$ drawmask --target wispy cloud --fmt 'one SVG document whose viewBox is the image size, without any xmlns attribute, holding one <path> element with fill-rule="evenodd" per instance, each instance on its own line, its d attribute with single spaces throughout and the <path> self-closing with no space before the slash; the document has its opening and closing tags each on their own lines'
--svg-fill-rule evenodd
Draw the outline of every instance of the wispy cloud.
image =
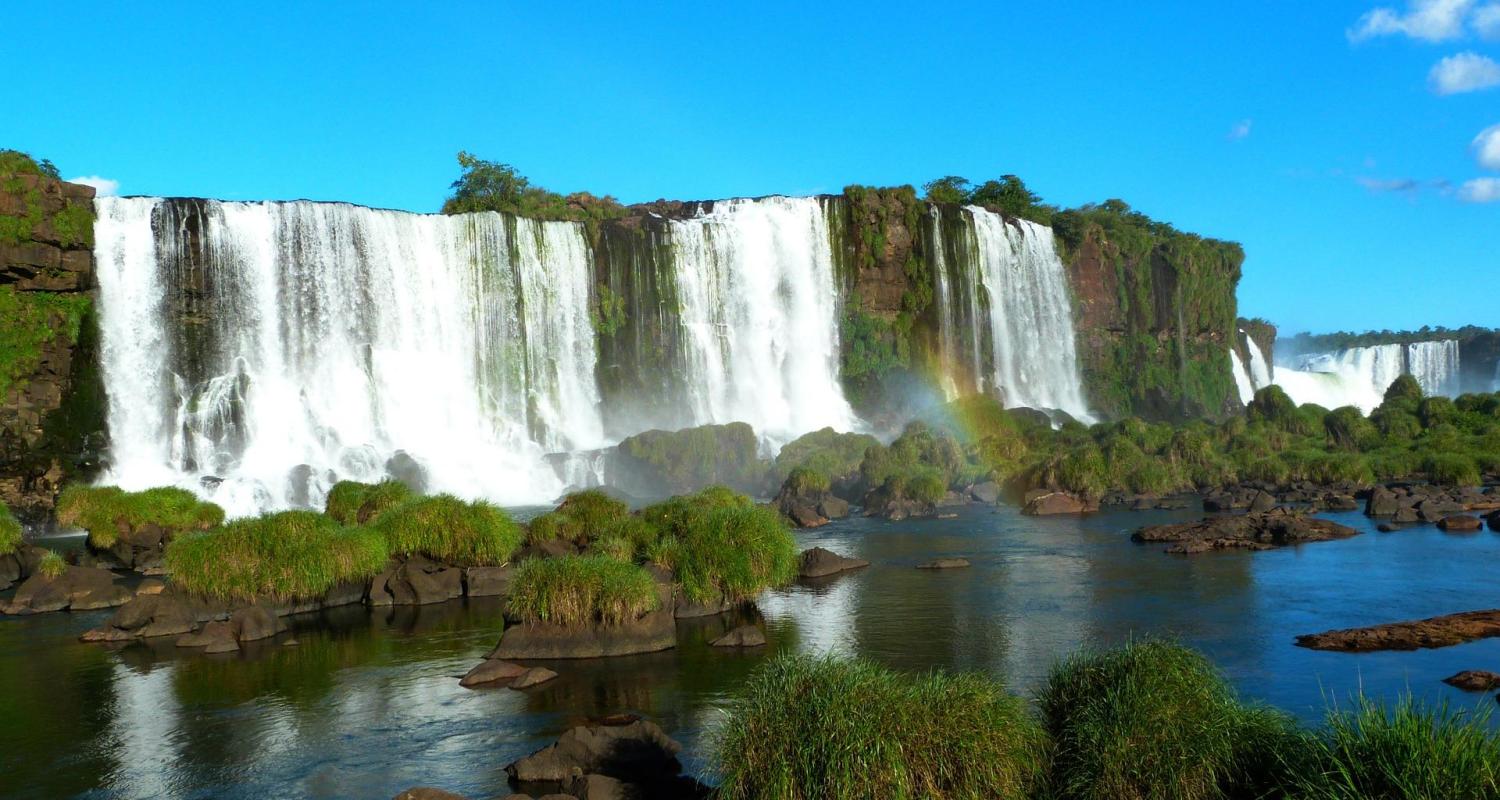
<svg viewBox="0 0 1500 800">
<path fill-rule="evenodd" d="M 1445 195 L 1452 194 L 1452 183 L 1445 179 L 1396 178 L 1388 179 L 1361 176 L 1354 178 L 1355 182 L 1370 192 L 1380 194 L 1400 194 L 1414 199 L 1424 191 L 1430 190 Z"/>
<path fill-rule="evenodd" d="M 1463 33 L 1465 19 L 1474 4 L 1474 0 L 1409 0 L 1405 14 L 1391 7 L 1379 7 L 1365 14 L 1346 32 L 1350 41 L 1357 42 L 1384 36 L 1399 35 L 1430 42 L 1439 42 L 1459 38 Z"/>
<path fill-rule="evenodd" d="M 1487 4 L 1477 9 L 1473 14 L 1472 23 L 1475 30 L 1482 38 L 1494 41 L 1500 41 L 1500 2 Z"/>
<path fill-rule="evenodd" d="M 117 196 L 119 188 L 118 181 L 94 175 L 67 178 L 67 182 L 91 186 L 95 188 L 97 196 L 104 197 Z"/>
<path fill-rule="evenodd" d="M 1234 124 L 1230 129 L 1226 138 L 1231 141 L 1236 141 L 1245 139 L 1252 133 L 1253 119 L 1244 119 Z"/>
<path fill-rule="evenodd" d="M 1440 95 L 1448 95 L 1478 91 L 1500 85 L 1500 64 L 1489 58 L 1473 52 L 1465 52 L 1442 59 L 1434 66 L 1429 75 L 1429 84 L 1432 91 Z"/>
<path fill-rule="evenodd" d="M 1477 135 L 1471 145 L 1478 163 L 1485 168 L 1495 170 L 1500 170 L 1500 123 L 1486 129 Z"/>
<path fill-rule="evenodd" d="M 1487 203 L 1500 202 L 1500 178 L 1486 177 L 1466 181 L 1459 190 L 1459 196 L 1463 201 L 1473 203 Z"/>
</svg>

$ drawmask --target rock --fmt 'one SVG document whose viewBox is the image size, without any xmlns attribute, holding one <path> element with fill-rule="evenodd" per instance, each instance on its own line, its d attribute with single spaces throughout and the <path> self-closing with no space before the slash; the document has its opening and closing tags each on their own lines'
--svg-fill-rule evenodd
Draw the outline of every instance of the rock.
<svg viewBox="0 0 1500 800">
<path fill-rule="evenodd" d="M 233 627 L 228 621 L 212 621 L 206 624 L 199 631 L 182 636 L 176 640 L 177 647 L 194 648 L 204 648 L 205 653 L 221 653 L 239 650 Z"/>
<path fill-rule="evenodd" d="M 1296 644 L 1310 649 L 1361 652 L 1384 650 L 1408 650 L 1441 648 L 1479 639 L 1500 636 L 1500 609 L 1465 612 L 1417 620 L 1330 631 L 1296 637 Z"/>
<path fill-rule="evenodd" d="M 404 484 L 415 494 L 420 495 L 426 493 L 427 483 L 427 476 L 425 468 L 413 457 L 404 450 L 398 450 L 385 462 L 385 470 L 392 478 Z"/>
<path fill-rule="evenodd" d="M 1404 507 L 1397 510 L 1392 516 L 1392 521 L 1396 523 L 1414 523 L 1422 521 L 1415 507 Z"/>
<path fill-rule="evenodd" d="M 757 647 L 767 645 L 767 640 L 765 634 L 760 628 L 754 625 L 744 625 L 735 628 L 727 633 L 713 640 L 710 644 L 715 647 Z"/>
<path fill-rule="evenodd" d="M 799 527 L 806 528 L 812 528 L 819 527 L 828 523 L 829 519 L 818 512 L 814 504 L 803 502 L 793 502 L 783 508 L 784 513 Z"/>
<path fill-rule="evenodd" d="M 678 595 L 675 599 L 673 614 L 676 619 L 689 619 L 713 616 L 729 612 L 736 608 L 740 604 L 725 599 L 711 600 L 699 603 Z"/>
<path fill-rule="evenodd" d="M 941 570 L 967 568 L 971 566 L 970 561 L 964 558 L 948 557 L 950 558 L 941 558 L 926 562 L 917 566 L 918 569 Z"/>
<path fill-rule="evenodd" d="M 1276 497 L 1263 490 L 1257 492 L 1251 501 L 1249 507 L 1250 513 L 1259 513 L 1269 511 L 1277 506 L 1277 502 Z"/>
<path fill-rule="evenodd" d="M 676 646 L 676 628 L 673 612 L 665 609 L 650 613 L 638 620 L 620 625 L 563 626 L 547 623 L 528 623 L 506 628 L 498 645 L 488 658 L 510 660 L 540 660 L 594 658 L 663 651 Z"/>
<path fill-rule="evenodd" d="M 1071 494 L 1063 492 L 1050 492 L 1036 497 L 1028 501 L 1022 510 L 1022 514 L 1039 516 L 1044 515 L 1077 514 L 1091 510 L 1088 504 L 1081 499 Z"/>
<path fill-rule="evenodd" d="M 108 570 L 68 565 L 60 575 L 52 577 L 36 572 L 20 584 L 9 604 L 3 608 L 3 613 L 15 615 L 38 613 L 68 609 L 79 611 L 115 607 L 129 602 L 133 596 L 129 590 L 115 582 L 115 575 Z"/>
<path fill-rule="evenodd" d="M 1500 674 L 1492 672 L 1479 670 L 1466 670 L 1444 679 L 1444 683 L 1466 691 L 1487 691 L 1500 689 Z"/>
<path fill-rule="evenodd" d="M 1359 507 L 1357 500 L 1352 496 L 1340 494 L 1328 494 L 1323 497 L 1321 501 L 1322 506 L 1330 511 L 1356 511 Z"/>
<path fill-rule="evenodd" d="M 869 566 L 869 562 L 862 559 L 845 557 L 821 547 L 815 547 L 804 551 L 801 555 L 801 564 L 798 575 L 803 578 L 818 578 L 846 571 Z"/>
<path fill-rule="evenodd" d="M 472 567 L 466 570 L 464 576 L 467 595 L 471 597 L 500 596 L 507 594 L 514 576 L 514 568 L 509 565 L 504 566 Z"/>
<path fill-rule="evenodd" d="M 848 516 L 850 508 L 849 502 L 830 493 L 822 499 L 817 507 L 817 512 L 831 520 Z"/>
<path fill-rule="evenodd" d="M 1377 487 L 1371 493 L 1366 503 L 1365 514 L 1371 516 L 1392 516 L 1401 508 L 1400 499 L 1396 492 L 1386 487 Z"/>
<path fill-rule="evenodd" d="M 998 502 L 1001 494 L 1001 487 L 997 482 L 991 481 L 985 481 L 974 485 L 969 488 L 969 494 L 974 500 L 978 502 L 992 505 Z"/>
<path fill-rule="evenodd" d="M 544 667 L 533 667 L 526 670 L 510 684 L 510 688 L 518 690 L 532 687 L 549 681 L 558 677 L 558 673 Z"/>
<path fill-rule="evenodd" d="M 527 671 L 526 667 L 507 661 L 496 659 L 487 659 L 474 668 L 460 680 L 460 685 L 466 687 L 480 686 L 490 684 L 501 684 L 508 685 L 517 678 Z"/>
<path fill-rule="evenodd" d="M 1190 554 L 1211 550 L 1234 549 L 1266 550 L 1289 545 L 1346 538 L 1358 534 L 1356 530 L 1330 521 L 1303 515 L 1274 511 L 1236 516 L 1207 517 L 1198 522 L 1142 527 L 1131 536 L 1133 541 L 1147 543 L 1163 542 L 1175 544 L 1165 552 Z"/>
<path fill-rule="evenodd" d="M 1389 522 L 1382 522 L 1377 527 L 1378 531 L 1387 533 L 1396 532 L 1402 529 L 1402 526 Z"/>
<path fill-rule="evenodd" d="M 1483 526 L 1482 521 L 1477 517 L 1465 515 L 1454 515 L 1445 517 L 1438 522 L 1438 527 L 1442 530 L 1448 532 L 1473 532 L 1481 530 Z"/>
<path fill-rule="evenodd" d="M 1487 516 L 1487 521 L 1489 526 L 1492 531 L 1500 532 L 1500 511 L 1496 511 Z"/>
<path fill-rule="evenodd" d="M 414 787 L 403 791 L 394 796 L 393 800 L 468 800 L 465 796 L 439 789 L 428 787 Z"/>
<path fill-rule="evenodd" d="M 135 596 L 157 595 L 161 593 L 166 587 L 165 581 L 157 579 L 147 579 L 138 584 L 135 591 Z"/>
<path fill-rule="evenodd" d="M 568 786 L 568 793 L 579 800 L 623 800 L 634 793 L 628 793 L 625 784 L 618 780 L 604 775 L 594 774 L 575 777 Z"/>
<path fill-rule="evenodd" d="M 256 641 L 273 637 L 287 630 L 285 622 L 278 616 L 257 605 L 235 610 L 230 616 L 229 623 L 232 627 L 236 640 L 240 642 Z"/>
<path fill-rule="evenodd" d="M 651 721 L 639 720 L 625 725 L 596 725 L 575 727 L 563 734 L 557 742 L 507 766 L 506 770 L 513 780 L 524 783 L 568 783 L 580 775 L 599 774 L 634 783 L 649 784 L 680 773 L 681 766 L 676 757 L 682 748 Z"/>
</svg>

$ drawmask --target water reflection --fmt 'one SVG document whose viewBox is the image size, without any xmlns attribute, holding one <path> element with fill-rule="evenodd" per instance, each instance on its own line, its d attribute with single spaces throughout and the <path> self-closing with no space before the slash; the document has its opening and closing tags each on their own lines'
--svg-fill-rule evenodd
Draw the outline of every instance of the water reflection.
<svg viewBox="0 0 1500 800">
<path fill-rule="evenodd" d="M 1173 634 L 1208 652 L 1244 693 L 1313 718 L 1327 698 L 1346 699 L 1357 688 L 1385 696 L 1404 690 L 1468 705 L 1477 701 L 1438 682 L 1456 670 L 1500 664 L 1500 639 L 1433 651 L 1355 655 L 1299 650 L 1291 642 L 1298 633 L 1500 605 L 1490 573 L 1500 551 L 1500 535 L 1454 537 L 1428 528 L 1263 553 L 1218 553 L 1184 559 L 1128 542 L 1128 531 L 1139 524 L 1195 517 L 1191 511 L 1106 514 L 1080 519 L 1029 519 L 1008 510 L 970 509 L 955 519 L 892 523 L 852 519 L 799 535 L 804 546 L 820 545 L 873 562 L 866 570 L 769 594 L 759 604 L 771 644 L 754 650 L 718 650 L 707 643 L 746 618 L 712 618 L 682 622 L 679 648 L 662 653 L 592 662 L 552 662 L 562 677 L 527 692 L 462 689 L 456 680 L 493 647 L 502 623 L 498 602 L 484 601 L 370 611 L 359 606 L 295 619 L 288 634 L 220 657 L 180 651 L 170 641 L 108 649 L 75 641 L 109 612 L 0 619 L 0 797 L 386 797 L 411 784 L 434 784 L 478 796 L 506 795 L 505 765 L 587 718 L 628 711 L 652 717 L 686 744 L 689 769 L 705 768 L 706 742 L 729 695 L 764 658 L 781 651 L 858 654 L 901 669 L 973 669 L 1004 677 L 1017 692 L 1033 688 L 1057 657 L 1083 644 L 1106 645 L 1148 632 Z M 968 557 L 974 566 L 954 571 L 916 570 L 916 564 L 943 556 Z M 1347 514 L 1338 521 L 1374 531 L 1360 514 Z"/>
</svg>

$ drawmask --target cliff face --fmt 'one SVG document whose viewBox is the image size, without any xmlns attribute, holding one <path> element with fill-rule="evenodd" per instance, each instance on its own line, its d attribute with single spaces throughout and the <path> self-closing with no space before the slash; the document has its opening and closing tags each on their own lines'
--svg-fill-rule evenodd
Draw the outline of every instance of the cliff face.
<svg viewBox="0 0 1500 800">
<path fill-rule="evenodd" d="M 103 391 L 98 372 L 97 337 L 92 291 L 94 287 L 92 187 L 64 183 L 18 154 L 6 153 L 0 164 L 0 500 L 24 513 L 48 510 L 64 482 L 94 470 L 103 444 L 104 418 Z"/>
</svg>

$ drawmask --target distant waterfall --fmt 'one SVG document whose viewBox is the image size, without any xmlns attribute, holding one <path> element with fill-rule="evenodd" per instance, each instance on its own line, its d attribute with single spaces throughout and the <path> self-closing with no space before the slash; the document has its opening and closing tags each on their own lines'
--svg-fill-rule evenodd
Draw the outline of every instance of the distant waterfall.
<svg viewBox="0 0 1500 800">
<path fill-rule="evenodd" d="M 1258 390 L 1272 384 L 1272 369 L 1255 339 L 1247 335 L 1244 330 L 1239 330 L 1238 335 L 1249 356 L 1248 366 L 1240 356 L 1238 350 L 1231 346 L 1230 351 L 1233 373 L 1238 393 L 1243 404 L 1248 404 Z"/>
<path fill-rule="evenodd" d="M 962 208 L 959 220 L 946 219 L 939 207 L 932 210 L 936 296 L 942 354 L 948 371 L 949 393 L 955 392 L 951 377 L 957 372 L 978 391 L 1000 394 L 1007 407 L 1059 408 L 1084 421 L 1093 419 L 1084 397 L 1077 356 L 1071 306 L 1065 274 L 1049 228 L 1025 220 L 1010 220 L 976 205 Z"/>
<path fill-rule="evenodd" d="M 1242 403 L 1247 404 L 1253 399 L 1256 389 L 1252 381 L 1251 377 L 1238 353 L 1234 348 L 1229 348 L 1229 354 L 1231 359 L 1233 376 L 1236 384 L 1237 391 Z"/>
<path fill-rule="evenodd" d="M 550 498 L 564 487 L 542 458 L 546 452 L 603 445 L 595 375 L 595 339 L 589 316 L 590 259 L 580 224 L 525 221 L 492 213 L 444 217 L 311 202 L 259 203 L 108 198 L 97 201 L 96 249 L 112 459 L 110 480 L 134 488 L 173 482 L 208 492 L 234 514 L 317 502 L 335 479 L 371 480 L 419 468 L 430 488 L 518 503 Z"/>
<path fill-rule="evenodd" d="M 1275 381 L 1298 403 L 1314 403 L 1331 408 L 1346 405 L 1353 405 L 1368 413 L 1381 403 L 1390 384 L 1403 374 L 1413 375 L 1428 395 L 1455 396 L 1458 391 L 1460 371 L 1458 342 L 1452 340 L 1355 347 L 1332 353 L 1303 354 L 1290 364 L 1276 368 Z"/>
<path fill-rule="evenodd" d="M 1460 350 L 1457 340 L 1443 340 L 1411 343 L 1405 346 L 1405 371 L 1416 378 L 1426 394 L 1431 395 L 1455 396 L 1459 393 L 1460 373 Z"/>
<path fill-rule="evenodd" d="M 670 232 L 683 343 L 689 424 L 745 421 L 777 445 L 825 425 L 846 431 L 855 428 L 855 416 L 843 394 L 839 376 L 838 302 L 828 228 L 822 205 L 814 198 L 769 197 L 764 199 L 719 201 L 694 218 L 671 222 Z"/>
</svg>

